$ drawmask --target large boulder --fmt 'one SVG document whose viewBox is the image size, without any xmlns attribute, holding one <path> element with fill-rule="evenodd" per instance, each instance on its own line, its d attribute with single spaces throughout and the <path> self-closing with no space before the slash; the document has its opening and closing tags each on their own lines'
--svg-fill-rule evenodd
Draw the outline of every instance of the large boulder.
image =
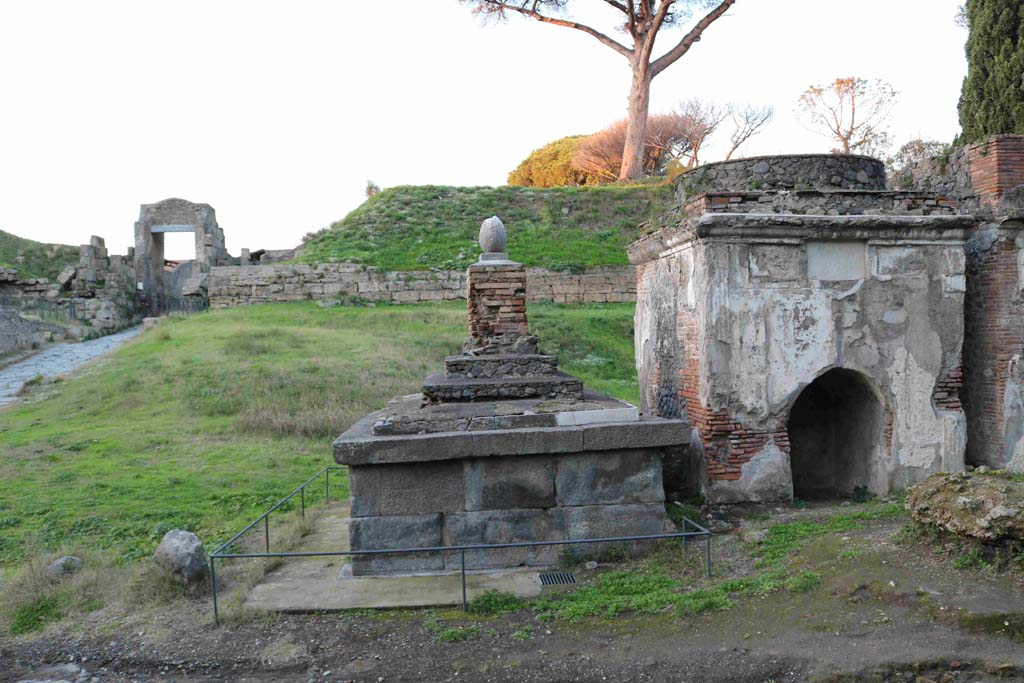
<svg viewBox="0 0 1024 683">
<path fill-rule="evenodd" d="M 201 542 L 195 534 L 182 530 L 172 530 L 165 535 L 155 552 L 153 558 L 158 567 L 177 581 L 187 584 L 202 579 L 208 571 L 207 559 Z"/>
<path fill-rule="evenodd" d="M 940 527 L 954 533 L 989 541 L 1008 539 L 1024 540 L 1024 481 L 1015 480 L 1003 470 L 995 471 L 982 467 L 970 473 L 936 474 L 907 490 L 906 506 L 915 521 Z"/>
</svg>

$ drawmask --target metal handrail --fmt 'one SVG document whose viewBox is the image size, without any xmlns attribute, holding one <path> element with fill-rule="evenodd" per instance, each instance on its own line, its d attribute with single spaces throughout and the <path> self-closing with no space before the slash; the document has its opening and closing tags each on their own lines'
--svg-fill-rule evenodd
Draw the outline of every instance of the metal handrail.
<svg viewBox="0 0 1024 683">
<path fill-rule="evenodd" d="M 315 474 L 212 552 L 209 557 L 214 619 L 215 624 L 220 625 L 217 594 L 215 561 L 229 559 L 264 558 L 319 557 L 393 555 L 420 553 L 436 553 L 459 552 L 463 611 L 468 611 L 465 555 L 467 551 L 546 546 L 575 545 L 615 542 L 630 542 L 682 538 L 684 549 L 692 536 L 705 538 L 705 567 L 706 579 L 712 576 L 711 552 L 711 532 L 687 517 L 683 516 L 683 531 L 673 533 L 543 541 L 535 541 L 447 546 L 431 546 L 397 549 L 330 551 L 296 551 L 270 552 L 269 515 L 296 496 L 301 496 L 301 514 L 305 517 L 305 489 L 320 477 L 325 476 L 325 503 L 330 501 L 330 471 L 343 469 L 339 466 L 327 466 Z M 229 553 L 223 552 L 243 535 L 258 525 L 264 521 L 265 552 L 251 553 Z M 693 526 L 694 531 L 686 531 L 687 525 Z"/>
</svg>

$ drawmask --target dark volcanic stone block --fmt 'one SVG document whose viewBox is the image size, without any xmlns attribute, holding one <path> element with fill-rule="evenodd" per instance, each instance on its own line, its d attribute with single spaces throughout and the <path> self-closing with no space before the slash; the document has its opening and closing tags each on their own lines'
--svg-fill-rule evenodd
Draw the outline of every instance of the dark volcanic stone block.
<svg viewBox="0 0 1024 683">
<path fill-rule="evenodd" d="M 603 538 L 621 536 L 632 536 L 670 533 L 674 530 L 668 518 L 663 504 L 600 505 L 563 508 L 567 539 Z"/>
<path fill-rule="evenodd" d="M 349 532 L 351 550 L 380 550 L 440 546 L 442 539 L 442 523 L 440 514 L 355 518 L 350 521 Z M 412 554 L 395 554 L 352 556 L 353 575 L 363 575 L 387 573 L 407 573 L 440 570 L 445 564 L 441 553 L 416 553 Z"/>
<path fill-rule="evenodd" d="M 363 517 L 381 515 L 412 515 L 441 512 L 452 512 L 464 510 L 463 466 L 460 462 L 451 460 L 397 465 L 352 466 L 349 470 L 351 517 Z"/>
<path fill-rule="evenodd" d="M 558 505 L 567 506 L 600 505 L 636 503 L 660 503 L 664 501 L 661 461 L 656 450 L 636 450 L 601 451 L 561 456 L 557 460 L 556 488 Z"/>
<path fill-rule="evenodd" d="M 565 532 L 561 509 L 555 508 L 548 510 L 511 510 L 453 513 L 444 517 L 444 536 L 446 545 L 467 545 L 552 540 L 564 540 Z M 483 568 L 525 566 L 548 566 L 556 563 L 564 546 L 536 546 L 532 547 L 466 551 L 466 568 Z M 446 567 L 457 570 L 460 566 L 460 552 L 446 553 Z"/>
<path fill-rule="evenodd" d="M 476 356 L 453 356 L 445 359 L 446 378 L 451 379 L 466 379 L 558 375 L 557 360 L 554 356 L 535 354 L 493 354 Z"/>
<path fill-rule="evenodd" d="M 634 423 L 619 423 L 603 425 L 589 425 L 585 428 L 583 449 L 587 451 L 684 445 L 690 442 L 689 424 L 680 420 L 667 420 L 655 418 L 646 418 Z"/>
<path fill-rule="evenodd" d="M 467 511 L 496 510 L 523 508 L 549 508 L 555 505 L 555 469 L 552 457 L 538 456 L 484 458 L 465 461 L 464 471 L 465 487 L 465 506 Z"/>
<path fill-rule="evenodd" d="M 564 373 L 503 378 L 463 379 L 449 379 L 439 374 L 428 377 L 423 386 L 423 392 L 428 400 L 435 402 L 478 401 L 497 399 L 515 399 L 539 397 L 560 398 L 570 397 L 579 399 L 583 398 L 583 385 L 580 379 Z"/>
<path fill-rule="evenodd" d="M 552 454 L 581 451 L 583 444 L 583 429 L 576 427 L 558 427 L 511 431 L 485 431 L 472 433 L 473 443 L 473 453 L 478 456 Z"/>
</svg>

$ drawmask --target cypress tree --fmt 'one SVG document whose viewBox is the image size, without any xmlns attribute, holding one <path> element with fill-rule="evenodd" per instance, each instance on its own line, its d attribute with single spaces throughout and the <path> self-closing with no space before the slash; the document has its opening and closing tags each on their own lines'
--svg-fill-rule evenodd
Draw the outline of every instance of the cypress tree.
<svg viewBox="0 0 1024 683">
<path fill-rule="evenodd" d="M 969 27 L 969 35 L 966 45 L 968 72 L 963 84 L 959 107 L 963 143 L 975 142 L 990 135 L 1011 133 L 1024 134 L 1024 24 L 1024 0 L 967 0 L 966 16 Z"/>
</svg>

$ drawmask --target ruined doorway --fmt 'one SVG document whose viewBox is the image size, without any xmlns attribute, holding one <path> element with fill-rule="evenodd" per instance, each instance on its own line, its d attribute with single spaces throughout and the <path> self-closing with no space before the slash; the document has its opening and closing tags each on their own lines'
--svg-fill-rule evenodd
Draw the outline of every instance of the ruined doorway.
<svg viewBox="0 0 1024 683">
<path fill-rule="evenodd" d="M 881 494 L 875 474 L 883 462 L 886 409 L 868 380 L 860 372 L 844 369 L 834 369 L 825 373 L 804 388 L 791 408 L 787 425 L 791 448 L 790 455 L 794 494 L 799 499 L 809 499 L 848 496 L 860 487 Z"/>
<path fill-rule="evenodd" d="M 198 204 L 174 197 L 154 204 L 140 206 L 140 218 L 135 224 L 135 248 L 134 257 L 137 289 L 151 314 L 162 314 L 166 295 L 205 297 L 206 278 L 213 266 L 230 264 L 231 259 L 226 250 L 223 230 L 218 226 L 213 208 L 207 204 Z M 176 273 L 165 283 L 165 267 L 164 238 L 167 233 L 188 233 L 193 240 L 195 257 L 187 268 Z"/>
</svg>

